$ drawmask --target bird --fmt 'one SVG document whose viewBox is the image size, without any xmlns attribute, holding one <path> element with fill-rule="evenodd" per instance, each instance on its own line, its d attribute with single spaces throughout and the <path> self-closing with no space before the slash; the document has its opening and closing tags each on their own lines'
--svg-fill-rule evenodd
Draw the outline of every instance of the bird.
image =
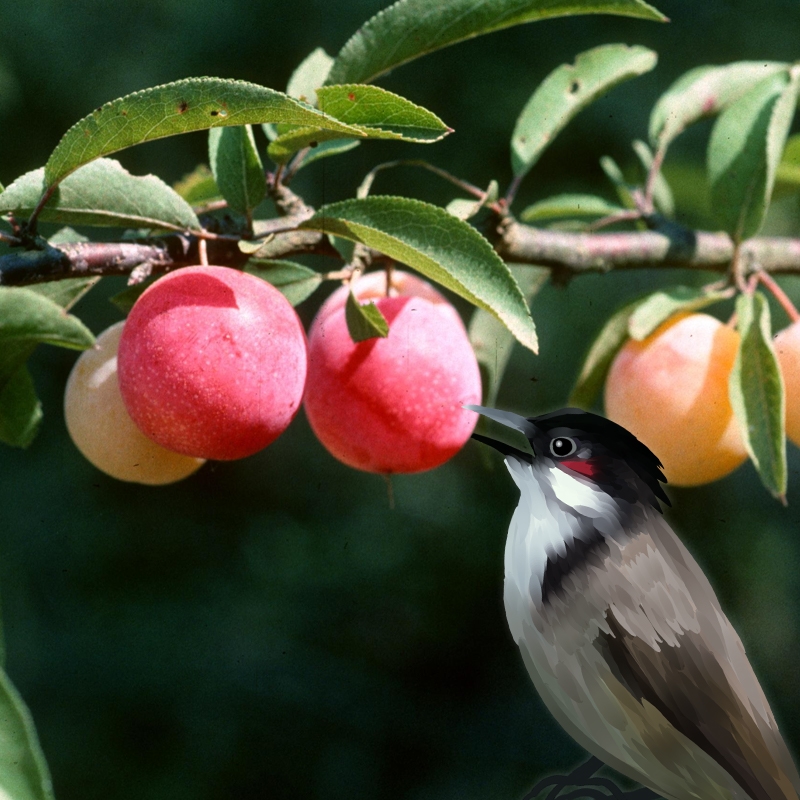
<svg viewBox="0 0 800 800">
<path fill-rule="evenodd" d="M 623 427 L 599 415 L 570 407 L 528 418 L 502 410 L 473 405 L 464 407 L 524 434 L 533 454 L 475 432 L 473 438 L 500 451 L 521 496 L 511 520 L 505 547 L 504 603 L 508 625 L 534 685 L 549 711 L 568 734 L 594 757 L 669 800 L 797 800 L 800 789 L 798 772 L 739 637 L 723 611 L 709 580 L 662 515 L 662 504 L 669 505 L 661 463 L 653 452 Z"/>
</svg>

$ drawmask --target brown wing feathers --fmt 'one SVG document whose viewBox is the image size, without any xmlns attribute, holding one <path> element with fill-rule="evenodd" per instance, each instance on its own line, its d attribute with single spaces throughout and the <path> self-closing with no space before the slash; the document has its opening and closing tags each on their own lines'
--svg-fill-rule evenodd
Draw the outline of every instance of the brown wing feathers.
<svg viewBox="0 0 800 800">
<path fill-rule="evenodd" d="M 762 692 L 743 651 L 734 665 L 725 652 L 711 652 L 709 643 L 741 645 L 737 635 L 721 611 L 711 588 L 699 568 L 671 531 L 659 531 L 650 546 L 667 559 L 667 573 L 679 578 L 669 591 L 688 593 L 687 584 L 692 587 L 691 603 L 697 607 L 697 614 L 691 625 L 681 625 L 677 619 L 648 619 L 655 631 L 671 629 L 670 642 L 662 639 L 656 644 L 631 632 L 642 628 L 641 615 L 652 617 L 663 613 L 663 606 L 625 608 L 617 604 L 610 605 L 606 618 L 609 628 L 603 650 L 613 659 L 616 670 L 624 676 L 633 694 L 655 706 L 671 724 L 714 759 L 756 800 L 798 800 L 798 777 L 789 753 L 779 734 Z M 646 563 L 634 557 L 624 565 L 627 573 Z M 635 552 L 641 552 L 642 534 L 629 544 Z M 639 574 L 636 582 L 652 583 L 652 578 Z"/>
</svg>

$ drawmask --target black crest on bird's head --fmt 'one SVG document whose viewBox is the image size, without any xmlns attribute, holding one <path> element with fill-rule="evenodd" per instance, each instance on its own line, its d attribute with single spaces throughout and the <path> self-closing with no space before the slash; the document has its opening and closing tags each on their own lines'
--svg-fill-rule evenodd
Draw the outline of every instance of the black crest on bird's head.
<svg viewBox="0 0 800 800">
<path fill-rule="evenodd" d="M 661 484 L 666 482 L 659 459 L 651 450 L 624 427 L 602 416 L 574 408 L 567 408 L 528 419 L 532 426 L 528 437 L 535 454 L 549 457 L 567 466 L 571 464 L 580 470 L 580 463 L 557 458 L 557 453 L 552 452 L 553 444 L 559 437 L 568 437 L 576 443 L 576 448 L 593 467 L 591 479 L 621 499 L 632 501 L 645 498 L 635 497 L 636 491 L 635 483 L 641 483 L 653 495 L 646 499 L 660 511 L 659 500 L 671 505 Z"/>
</svg>

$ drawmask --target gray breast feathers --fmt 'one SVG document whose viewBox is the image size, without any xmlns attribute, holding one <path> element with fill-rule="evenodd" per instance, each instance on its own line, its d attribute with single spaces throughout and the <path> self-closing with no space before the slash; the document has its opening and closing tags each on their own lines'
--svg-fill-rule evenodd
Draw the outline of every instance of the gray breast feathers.
<svg viewBox="0 0 800 800">
<path fill-rule="evenodd" d="M 670 798 L 754 798 L 758 800 L 797 800 L 800 779 L 739 638 L 722 611 L 706 577 L 660 515 L 652 511 L 644 525 L 624 536 L 606 537 L 603 549 L 563 576 L 560 590 L 543 603 L 531 586 L 522 594 L 519 573 L 507 576 L 505 601 L 510 625 L 538 691 L 558 720 L 582 745 L 618 769 Z"/>
</svg>

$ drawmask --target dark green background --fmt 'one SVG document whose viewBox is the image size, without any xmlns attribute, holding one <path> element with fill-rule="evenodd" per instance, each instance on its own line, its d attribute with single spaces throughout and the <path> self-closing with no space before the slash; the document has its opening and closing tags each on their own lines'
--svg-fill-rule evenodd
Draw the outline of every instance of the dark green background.
<svg viewBox="0 0 800 800">
<path fill-rule="evenodd" d="M 32 708 L 60 800 L 195 798 L 516 798 L 546 772 L 568 769 L 583 757 L 538 701 L 507 630 L 502 605 L 502 551 L 516 492 L 501 463 L 487 470 L 475 444 L 434 473 L 395 478 L 396 509 L 390 511 L 382 479 L 339 466 L 315 441 L 302 414 L 274 446 L 240 463 L 211 464 L 178 486 L 154 489 L 114 482 L 82 460 L 65 434 L 60 399 L 75 353 L 39 348 L 32 366 L 47 414 L 40 435 L 28 451 L 0 450 L 0 575 L 10 674 Z M 397 70 L 380 83 L 433 110 L 457 131 L 444 142 L 428 147 L 369 142 L 351 154 L 312 165 L 295 183 L 313 204 L 350 197 L 366 170 L 387 157 L 425 157 L 479 185 L 509 182 L 507 142 L 519 109 L 546 72 L 590 46 L 616 41 L 649 45 L 661 54 L 658 68 L 591 107 L 560 137 L 525 183 L 518 206 L 556 191 L 606 189 L 597 161 L 605 152 L 630 167 L 630 139 L 645 136 L 649 108 L 669 83 L 690 67 L 739 59 L 797 59 L 800 7 L 795 0 L 658 2 L 672 20 L 669 26 L 597 16 L 536 23 L 467 42 Z M 94 107 L 133 90 L 188 76 L 217 75 L 283 88 L 294 66 L 318 44 L 333 53 L 383 2 L 253 2 L 34 0 L 0 10 L 0 182 L 42 165 L 64 130 Z M 800 683 L 797 679 L 800 545 L 800 456 L 790 445 L 790 506 L 785 510 L 762 490 L 750 465 L 711 487 L 673 491 L 672 522 L 708 572 L 745 643 L 793 751 L 800 750 Z M 516 351 L 498 404 L 532 414 L 563 405 L 588 342 L 612 308 L 652 286 L 696 277 L 656 272 L 582 277 L 565 289 L 545 288 L 532 307 L 541 336 L 541 356 Z M 119 156 L 131 172 L 176 180 L 206 157 L 206 135 L 198 134 L 142 145 Z M 689 222 L 709 225 L 699 172 L 709 125 L 703 123 L 676 143 L 668 167 Z M 379 176 L 375 188 L 444 203 L 455 193 L 427 173 L 409 170 Z M 76 308 L 96 333 L 120 317 L 105 298 L 121 285 L 108 280 Z M 792 197 L 769 220 L 773 231 L 800 233 Z M 319 302 L 316 297 L 299 309 L 307 323 Z M 798 299 L 798 282 L 787 278 L 785 287 Z M 774 309 L 777 327 L 787 319 Z"/>
</svg>

